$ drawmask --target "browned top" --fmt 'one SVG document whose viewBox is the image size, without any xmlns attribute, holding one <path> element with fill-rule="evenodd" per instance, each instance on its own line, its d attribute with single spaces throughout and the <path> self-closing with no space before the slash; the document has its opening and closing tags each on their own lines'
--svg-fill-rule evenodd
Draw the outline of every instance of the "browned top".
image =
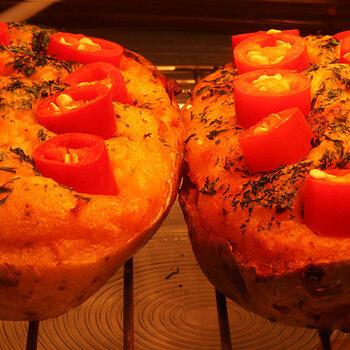
<svg viewBox="0 0 350 350">
<path fill-rule="evenodd" d="M 238 137 L 242 131 L 236 120 L 232 87 L 232 81 L 237 71 L 229 64 L 202 80 L 195 88 L 192 97 L 185 107 L 186 141 L 185 161 L 188 169 L 187 177 L 198 192 L 196 207 L 203 226 L 213 238 L 216 234 L 223 237 L 237 248 L 234 252 L 239 262 L 256 268 L 258 274 L 274 275 L 315 262 L 343 261 L 350 259 L 350 239 L 341 239 L 320 237 L 310 230 L 303 222 L 302 208 L 305 177 L 312 168 L 326 169 L 335 167 L 350 168 L 350 120 L 348 115 L 350 110 L 350 95 L 348 91 L 350 79 L 350 66 L 338 63 L 339 42 L 334 37 L 306 37 L 309 54 L 313 64 L 303 73 L 311 79 L 312 111 L 307 119 L 316 137 L 313 148 L 308 157 L 293 165 L 281 167 L 270 172 L 249 175 L 238 141 Z"/>
<path fill-rule="evenodd" d="M 2 256 L 0 260 L 19 263 L 36 263 L 36 258 L 53 262 L 72 261 L 78 258 L 71 253 L 80 251 L 80 258 L 114 245 L 120 246 L 138 234 L 149 230 L 163 216 L 174 199 L 177 191 L 182 153 L 182 125 L 178 109 L 173 97 L 173 91 L 150 63 L 137 54 L 126 51 L 121 60 L 120 67 L 128 90 L 134 102 L 133 106 L 114 102 L 117 125 L 117 135 L 105 141 L 119 190 L 118 196 L 89 195 L 78 193 L 38 174 L 33 165 L 31 156 L 34 149 L 53 134 L 37 123 L 35 112 L 36 104 L 45 97 L 69 87 L 62 83 L 67 74 L 80 65 L 75 63 L 58 61 L 45 55 L 51 31 L 30 25 L 10 24 L 11 46 L 0 48 L 0 61 L 15 69 L 11 76 L 0 76 L 0 236 Z M 45 250 L 45 260 L 41 255 Z M 140 245 L 145 242 L 140 238 Z"/>
</svg>

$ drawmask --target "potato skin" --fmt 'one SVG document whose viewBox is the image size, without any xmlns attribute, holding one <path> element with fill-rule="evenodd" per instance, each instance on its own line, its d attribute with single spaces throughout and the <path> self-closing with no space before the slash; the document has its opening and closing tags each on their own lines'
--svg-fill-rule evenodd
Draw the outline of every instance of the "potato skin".
<svg viewBox="0 0 350 350">
<path fill-rule="evenodd" d="M 187 221 L 193 251 L 203 272 L 212 284 L 222 293 L 236 302 L 247 310 L 260 315 L 272 321 L 282 322 L 293 326 L 323 329 L 348 329 L 350 318 L 350 303 L 348 297 L 350 290 L 349 274 L 350 262 L 349 256 L 344 260 L 340 257 L 335 257 L 334 261 L 325 259 L 311 251 L 306 252 L 313 261 L 303 266 L 292 268 L 288 272 L 279 273 L 278 263 L 274 267 L 275 271 L 263 272 L 259 270 L 259 264 L 265 264 L 266 260 L 276 258 L 279 252 L 275 251 L 274 256 L 265 256 L 256 248 L 251 253 L 257 255 L 256 262 L 252 264 L 242 258 L 243 246 L 235 240 L 234 233 L 225 236 L 221 231 L 207 230 L 196 205 L 198 191 L 188 183 L 182 186 L 180 200 Z M 348 241 L 346 245 L 350 249 Z M 280 257 L 282 263 L 284 258 Z"/>
<path fill-rule="evenodd" d="M 266 173 L 249 174 L 238 141 L 242 129 L 236 122 L 232 89 L 232 82 L 237 72 L 231 64 L 226 65 L 202 80 L 195 88 L 191 98 L 184 109 L 185 131 L 185 175 L 179 198 L 188 227 L 193 251 L 204 274 L 219 291 L 231 298 L 243 307 L 268 319 L 292 325 L 322 329 L 348 329 L 350 318 L 350 304 L 349 300 L 350 240 L 318 236 L 303 223 L 304 178 L 312 168 L 350 168 L 349 120 L 346 116 L 350 108 L 347 84 L 350 77 L 350 67 L 337 62 L 339 42 L 331 37 L 306 37 L 306 41 L 312 64 L 304 73 L 311 81 L 312 112 L 306 118 L 315 135 L 313 148 L 308 157 L 293 165 L 281 167 Z M 327 55 L 322 54 L 326 49 Z"/>
<path fill-rule="evenodd" d="M 146 243 L 156 231 L 166 214 L 165 212 L 153 225 L 139 232 L 126 242 L 109 242 L 110 246 L 85 247 L 87 241 L 81 240 L 74 242 L 57 242 L 67 251 L 73 255 L 59 263 L 49 256 L 53 253 L 44 245 L 34 247 L 30 250 L 25 251 L 28 260 L 24 260 L 23 249 L 15 249 L 8 253 L 4 260 L 14 263 L 0 263 L 0 294 L 1 320 L 41 320 L 56 317 L 79 305 L 86 300 L 105 284 L 116 271 L 120 267 Z M 19 263 L 13 258 L 19 255 L 23 255 Z M 33 265 L 24 263 L 29 260 L 33 261 Z"/>
<path fill-rule="evenodd" d="M 176 85 L 163 77 L 150 62 L 138 54 L 125 50 L 119 66 L 130 95 L 133 100 L 133 106 L 114 102 L 117 125 L 117 133 L 105 142 L 118 187 L 118 196 L 94 195 L 79 193 L 39 174 L 32 159 L 32 153 L 36 147 L 54 134 L 37 123 L 35 112 L 36 104 L 47 96 L 67 88 L 63 81 L 70 71 L 77 69 L 80 65 L 76 63 L 58 61 L 46 55 L 47 43 L 54 30 L 13 22 L 10 26 L 11 44 L 9 48 L 0 48 L 0 60 L 6 67 L 5 75 L 0 77 L 0 302 L 0 320 L 38 320 L 56 317 L 83 302 L 99 289 L 112 275 L 152 237 L 166 216 L 177 195 L 183 159 L 183 123 L 174 97 Z"/>
<path fill-rule="evenodd" d="M 111 260 L 107 254 L 104 259 L 102 255 L 86 261 L 81 261 L 77 267 L 74 263 L 53 264 L 49 264 L 43 261 L 43 264 L 34 266 L 17 264 L 12 265 L 5 263 L 0 265 L 0 284 L 1 306 L 2 310 L 1 317 L 4 320 L 36 320 L 47 319 L 59 315 L 80 304 L 101 287 L 114 272 L 116 264 L 120 263 L 118 254 L 113 256 Z"/>
</svg>

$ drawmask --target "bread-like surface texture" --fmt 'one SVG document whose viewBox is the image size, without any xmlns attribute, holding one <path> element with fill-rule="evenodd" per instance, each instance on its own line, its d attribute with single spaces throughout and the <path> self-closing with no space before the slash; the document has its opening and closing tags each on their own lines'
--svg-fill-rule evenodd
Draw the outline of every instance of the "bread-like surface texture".
<svg viewBox="0 0 350 350">
<path fill-rule="evenodd" d="M 105 141 L 118 188 L 118 194 L 114 196 L 79 193 L 39 174 L 33 165 L 32 154 L 37 146 L 54 134 L 38 124 L 35 113 L 36 106 L 45 97 L 68 88 L 63 82 L 66 76 L 81 64 L 58 61 L 46 54 L 47 43 L 53 31 L 13 22 L 10 26 L 11 46 L 0 48 L 0 61 L 5 64 L 5 76 L 0 77 L 0 290 L 0 320 L 38 320 L 57 316 L 80 304 L 101 287 L 116 270 L 151 238 L 168 212 L 176 196 L 179 184 L 183 147 L 183 127 L 178 107 L 174 97 L 174 85 L 159 74 L 153 65 L 138 54 L 125 50 L 119 67 L 134 105 L 126 105 L 114 101 L 117 124 L 117 134 Z"/>
<path fill-rule="evenodd" d="M 303 222 L 304 179 L 311 169 L 349 168 L 350 154 L 350 96 L 349 92 L 350 66 L 338 63 L 339 42 L 332 37 L 305 37 L 312 64 L 304 73 L 311 81 L 312 112 L 306 117 L 315 135 L 313 148 L 308 156 L 297 163 L 267 172 L 249 175 L 238 140 L 243 130 L 236 122 L 232 85 L 232 81 L 238 72 L 229 64 L 203 79 L 196 87 L 184 110 L 185 128 L 185 179 L 180 194 L 180 201 L 188 225 L 193 251 L 204 273 L 217 289 L 247 309 L 270 319 L 296 326 L 303 326 L 324 329 L 348 329 L 350 321 L 350 239 L 320 237 L 309 229 Z"/>
</svg>

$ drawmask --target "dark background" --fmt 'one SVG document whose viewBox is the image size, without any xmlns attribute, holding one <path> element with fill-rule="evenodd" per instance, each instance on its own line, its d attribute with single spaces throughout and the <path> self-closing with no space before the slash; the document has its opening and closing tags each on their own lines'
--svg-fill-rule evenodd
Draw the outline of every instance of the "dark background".
<svg viewBox="0 0 350 350">
<path fill-rule="evenodd" d="M 215 65 L 224 63 L 232 59 L 230 36 L 233 34 L 261 30 L 275 29 L 299 28 L 303 35 L 320 33 L 333 34 L 339 31 L 350 29 L 350 1 L 300 0 L 293 1 L 289 0 L 280 1 L 274 0 L 263 1 L 245 0 L 179 0 L 175 1 L 159 0 L 125 0 L 121 1 L 113 0 L 64 0 L 54 4 L 28 20 L 32 23 L 45 25 L 72 32 L 82 32 L 87 35 L 97 36 L 116 41 L 132 50 L 136 51 L 148 58 L 155 64 L 192 64 L 196 65 L 211 64 Z M 14 1 L 1 1 L 0 12 L 18 3 Z"/>
</svg>

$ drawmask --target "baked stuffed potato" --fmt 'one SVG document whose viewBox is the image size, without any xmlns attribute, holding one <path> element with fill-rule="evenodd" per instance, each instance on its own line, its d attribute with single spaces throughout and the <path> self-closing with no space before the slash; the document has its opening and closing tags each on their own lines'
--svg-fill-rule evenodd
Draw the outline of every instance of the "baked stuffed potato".
<svg viewBox="0 0 350 350">
<path fill-rule="evenodd" d="M 118 190 L 117 195 L 105 195 L 81 193 L 41 175 L 33 161 L 33 152 L 37 147 L 53 137 L 54 133 L 38 124 L 36 110 L 38 103 L 49 96 L 68 88 L 64 78 L 84 64 L 68 61 L 62 61 L 47 53 L 47 47 L 54 30 L 18 23 L 9 23 L 9 44 L 0 46 L 0 61 L 3 65 L 0 80 L 0 257 L 0 320 L 37 320 L 55 317 L 80 304 L 100 288 L 118 268 L 151 238 L 167 214 L 176 196 L 179 184 L 183 143 L 182 137 L 183 127 L 174 95 L 177 85 L 165 79 L 150 62 L 139 55 L 125 49 L 120 59 L 119 68 L 132 102 L 128 104 L 113 101 L 117 130 L 105 143 Z"/>
<path fill-rule="evenodd" d="M 306 156 L 292 164 L 280 166 L 270 171 L 249 172 L 239 141 L 244 129 L 237 122 L 233 92 L 233 82 L 238 75 L 237 69 L 230 63 L 202 80 L 195 88 L 183 112 L 185 123 L 185 177 L 180 193 L 180 201 L 187 224 L 194 253 L 203 272 L 218 290 L 245 308 L 268 319 L 292 325 L 322 329 L 348 329 L 350 321 L 350 305 L 349 301 L 350 285 L 350 239 L 318 235 L 305 224 L 303 214 L 305 194 L 305 180 L 311 169 L 350 169 L 350 149 L 350 102 L 349 88 L 350 76 L 350 65 L 339 63 L 339 41 L 332 36 L 304 37 L 311 63 L 310 67 L 302 72 L 311 81 L 311 111 L 306 118 L 313 133 L 312 149 Z"/>
</svg>

